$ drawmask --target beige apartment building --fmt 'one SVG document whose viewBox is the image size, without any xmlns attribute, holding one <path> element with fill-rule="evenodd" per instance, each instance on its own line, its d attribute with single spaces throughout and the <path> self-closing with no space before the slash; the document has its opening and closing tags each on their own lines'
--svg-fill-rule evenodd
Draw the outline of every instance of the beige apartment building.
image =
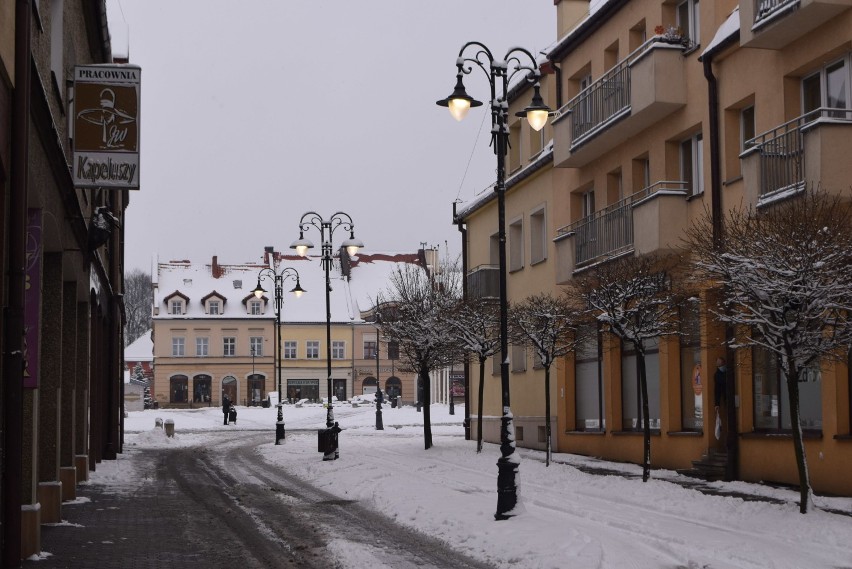
<svg viewBox="0 0 852 569">
<path fill-rule="evenodd" d="M 284 402 L 319 401 L 327 397 L 328 359 L 326 331 L 325 276 L 319 257 L 280 254 L 268 246 L 261 263 L 220 264 L 215 256 L 210 264 L 194 264 L 188 261 L 158 262 L 152 280 L 154 287 L 153 325 L 154 375 L 152 394 L 160 407 L 219 406 L 224 394 L 237 405 L 264 405 L 270 393 L 281 391 Z M 342 249 L 331 275 L 330 311 L 332 395 L 342 402 L 356 395 L 374 393 L 377 386 L 410 404 L 416 397 L 414 373 L 398 359 L 398 352 L 378 338 L 376 327 L 362 316 L 374 310 L 377 296 L 386 291 L 391 273 L 409 263 L 427 269 L 434 256 L 422 250 L 412 254 L 363 253 L 351 258 Z M 272 266 L 279 274 L 285 269 L 293 270 L 283 283 L 280 360 L 275 360 L 275 324 L 277 319 L 273 282 L 267 277 L 259 282 L 267 292 L 258 299 L 254 294 L 261 272 Z M 295 273 L 304 292 L 300 297 L 287 293 L 296 286 Z M 380 362 L 377 378 L 375 354 L 378 349 Z M 270 397 L 272 405 L 278 397 Z"/>
<path fill-rule="evenodd" d="M 852 65 L 852 2 L 785 0 L 718 1 L 614 0 L 605 1 L 557 0 L 557 38 L 543 62 L 542 94 L 555 113 L 541 135 L 513 115 L 530 103 L 531 91 L 521 84 L 510 92 L 511 129 L 506 202 L 508 292 L 510 303 L 544 290 L 556 293 L 591 267 L 619 256 L 671 251 L 680 248 L 685 230 L 706 211 L 723 212 L 741 204 L 764 208 L 815 185 L 837 192 L 849 191 L 852 167 L 843 157 L 852 149 L 852 102 L 849 91 Z M 697 305 L 681 311 L 681 336 L 660 339 L 648 357 L 653 466 L 715 474 L 711 462 L 747 481 L 798 482 L 784 384 L 774 363 L 756 349 L 725 353 L 725 330 L 707 310 L 710 290 L 694 290 Z M 556 404 L 558 450 L 639 463 L 643 455 L 634 355 L 606 332 L 559 365 L 551 396 Z M 816 491 L 852 495 L 852 428 L 849 366 L 825 362 L 800 389 L 812 483 Z M 491 193 L 459 209 L 456 217 L 466 225 L 469 294 L 497 297 L 497 201 Z M 511 349 L 512 404 L 519 446 L 543 447 L 543 374 L 521 350 Z M 712 435 L 713 361 L 727 355 L 735 393 L 736 440 L 727 449 Z M 495 378 L 487 377 L 484 437 L 499 440 L 500 395 Z M 699 394 L 691 388 L 697 364 L 703 366 L 704 388 Z M 471 387 L 475 392 L 478 372 L 473 365 Z M 499 375 L 499 369 L 491 364 L 485 374 Z"/>
</svg>

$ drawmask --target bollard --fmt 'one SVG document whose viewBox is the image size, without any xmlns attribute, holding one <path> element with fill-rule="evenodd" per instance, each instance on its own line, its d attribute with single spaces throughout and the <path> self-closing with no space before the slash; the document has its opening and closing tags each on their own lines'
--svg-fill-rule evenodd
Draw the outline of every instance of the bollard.
<svg viewBox="0 0 852 569">
<path fill-rule="evenodd" d="M 164 428 L 166 436 L 170 438 L 174 437 L 175 430 L 174 423 L 173 419 L 167 419 L 164 423 Z"/>
<path fill-rule="evenodd" d="M 155 417 L 155 428 L 163 428 L 163 420 L 161 417 L 157 417 L 156 419 Z"/>
</svg>

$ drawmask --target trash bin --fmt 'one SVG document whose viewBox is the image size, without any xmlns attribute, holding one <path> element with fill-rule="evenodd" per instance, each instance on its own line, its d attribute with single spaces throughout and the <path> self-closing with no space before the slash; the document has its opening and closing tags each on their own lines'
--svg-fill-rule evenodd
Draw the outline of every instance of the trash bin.
<svg viewBox="0 0 852 569">
<path fill-rule="evenodd" d="M 163 419 L 159 417 L 155 418 L 155 428 L 163 428 Z"/>
<path fill-rule="evenodd" d="M 235 407 L 231 405 L 228 415 L 229 422 L 234 422 L 232 423 L 236 424 L 237 416 L 237 412 Z"/>
<path fill-rule="evenodd" d="M 318 452 L 326 454 L 333 452 L 333 448 L 332 444 L 333 436 L 332 430 L 327 428 L 318 430 Z"/>
<path fill-rule="evenodd" d="M 263 400 L 262 405 L 263 408 L 270 408 L 271 406 L 271 401 L 269 396 L 267 396 L 267 398 Z"/>
<path fill-rule="evenodd" d="M 393 397 L 395 398 L 391 398 L 391 408 L 396 408 L 397 406 L 397 398 Z"/>
<path fill-rule="evenodd" d="M 166 419 L 164 422 L 164 428 L 166 436 L 170 438 L 174 437 L 175 431 L 174 421 L 171 419 Z"/>
</svg>

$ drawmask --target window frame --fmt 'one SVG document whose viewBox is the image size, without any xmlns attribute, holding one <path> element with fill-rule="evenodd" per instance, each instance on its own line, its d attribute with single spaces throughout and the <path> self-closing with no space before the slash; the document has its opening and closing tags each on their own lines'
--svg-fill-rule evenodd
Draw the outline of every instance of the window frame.
<svg viewBox="0 0 852 569">
<path fill-rule="evenodd" d="M 700 131 L 687 138 L 682 140 L 679 144 L 679 156 L 680 176 L 681 180 L 687 183 L 688 189 L 689 197 L 703 195 L 704 189 L 703 133 Z"/>
<path fill-rule="evenodd" d="M 224 336 L 223 339 L 223 357 L 234 357 L 236 354 L 236 337 L 232 336 Z"/>
<path fill-rule="evenodd" d="M 293 360 L 297 359 L 298 349 L 298 342 L 294 340 L 283 340 L 282 355 L 282 359 Z"/>
<path fill-rule="evenodd" d="M 700 4 L 699 0 L 685 0 L 676 4 L 675 12 L 677 25 L 690 41 L 692 45 L 697 47 L 700 43 Z M 683 17 L 682 10 L 684 7 L 686 11 L 686 22 L 681 21 Z"/>
<path fill-rule="evenodd" d="M 185 337 L 181 336 L 172 336 L 172 357 L 185 357 Z"/>
<path fill-rule="evenodd" d="M 209 357 L 209 337 L 196 337 L 196 357 Z"/>
<path fill-rule="evenodd" d="M 263 315 L 262 306 L 262 302 L 259 300 L 251 300 L 249 303 L 249 315 Z"/>
<path fill-rule="evenodd" d="M 346 358 L 346 342 L 339 340 L 332 340 L 332 360 L 342 360 Z"/>
<path fill-rule="evenodd" d="M 547 206 L 543 205 L 530 212 L 530 264 L 534 265 L 547 260 L 547 230 L 546 207 Z"/>
<path fill-rule="evenodd" d="M 183 305 L 183 300 L 179 298 L 173 298 L 169 304 L 170 306 L 169 313 L 175 315 L 180 315 L 184 314 Z"/>
<path fill-rule="evenodd" d="M 263 348 L 264 340 L 263 336 L 249 336 L 249 355 L 253 352 L 255 357 L 263 357 Z"/>
<path fill-rule="evenodd" d="M 319 360 L 320 358 L 320 341 L 316 340 L 308 340 L 306 343 L 306 359 Z"/>
<path fill-rule="evenodd" d="M 218 300 L 208 300 L 208 315 L 221 315 L 221 302 Z"/>
</svg>

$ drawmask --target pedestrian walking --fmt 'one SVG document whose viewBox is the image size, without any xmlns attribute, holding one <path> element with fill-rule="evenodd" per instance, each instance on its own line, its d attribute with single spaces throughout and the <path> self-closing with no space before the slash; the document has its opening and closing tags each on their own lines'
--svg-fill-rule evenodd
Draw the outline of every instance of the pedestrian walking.
<svg viewBox="0 0 852 569">
<path fill-rule="evenodd" d="M 224 425 L 229 425 L 229 415 L 231 407 L 231 402 L 227 395 L 223 394 L 222 407 L 224 418 Z"/>
</svg>

